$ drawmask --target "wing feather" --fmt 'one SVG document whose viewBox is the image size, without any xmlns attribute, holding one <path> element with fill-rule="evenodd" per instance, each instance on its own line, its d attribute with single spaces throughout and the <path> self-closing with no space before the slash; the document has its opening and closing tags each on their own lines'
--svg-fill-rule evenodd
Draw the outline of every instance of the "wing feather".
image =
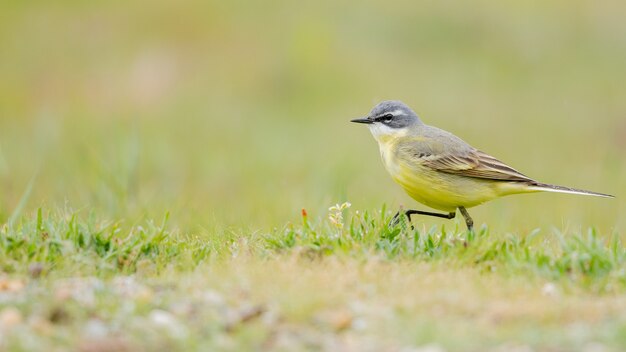
<svg viewBox="0 0 626 352">
<path fill-rule="evenodd" d="M 427 166 L 438 171 L 453 174 L 469 177 L 497 180 L 510 181 L 531 181 L 533 180 L 495 158 L 479 150 L 474 149 L 469 151 L 466 155 L 461 156 L 448 153 L 429 158 L 423 160 L 423 165 Z"/>
<path fill-rule="evenodd" d="M 404 158 L 437 171 L 461 176 L 493 180 L 527 182 L 533 180 L 492 156 L 472 147 L 457 137 L 447 132 L 432 128 L 429 136 L 424 135 L 407 139 L 398 144 L 398 151 Z"/>
</svg>

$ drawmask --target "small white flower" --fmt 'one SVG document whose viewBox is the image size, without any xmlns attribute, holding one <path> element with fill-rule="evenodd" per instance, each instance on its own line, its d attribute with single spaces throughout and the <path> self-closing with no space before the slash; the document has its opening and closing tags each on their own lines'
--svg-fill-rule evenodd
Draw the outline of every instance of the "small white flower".
<svg viewBox="0 0 626 352">
<path fill-rule="evenodd" d="M 343 210 L 347 209 L 351 207 L 351 203 L 347 202 L 345 202 L 341 204 L 334 204 L 336 205 L 330 207 L 329 210 L 329 221 L 338 229 L 342 230 L 344 225 L 343 222 Z"/>
</svg>

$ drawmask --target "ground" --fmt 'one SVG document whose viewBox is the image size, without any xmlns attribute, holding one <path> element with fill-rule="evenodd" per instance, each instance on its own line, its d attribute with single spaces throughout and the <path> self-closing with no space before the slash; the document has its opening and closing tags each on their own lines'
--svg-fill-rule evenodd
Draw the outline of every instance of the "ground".
<svg viewBox="0 0 626 352">
<path fill-rule="evenodd" d="M 387 212 L 355 214 L 346 205 L 333 207 L 327 218 L 312 223 L 304 216 L 301 223 L 267 233 L 221 236 L 208 239 L 170 233 L 164 224 L 149 223 L 128 229 L 96 220 L 85 220 L 74 214 L 40 212 L 33 218 L 2 227 L 3 274 L 0 285 L 3 308 L 0 312 L 1 342 L 6 349 L 37 350 L 52 346 L 62 350 L 74 346 L 83 351 L 220 349 L 225 350 L 260 349 L 264 350 L 481 351 L 487 350 L 612 351 L 626 347 L 626 251 L 618 235 L 604 236 L 591 230 L 585 233 L 536 232 L 519 236 L 490 233 L 485 226 L 475 234 L 458 229 L 433 228 L 427 232 L 411 229 L 404 223 L 389 229 Z M 350 222 L 346 224 L 342 213 L 349 213 Z"/>
</svg>

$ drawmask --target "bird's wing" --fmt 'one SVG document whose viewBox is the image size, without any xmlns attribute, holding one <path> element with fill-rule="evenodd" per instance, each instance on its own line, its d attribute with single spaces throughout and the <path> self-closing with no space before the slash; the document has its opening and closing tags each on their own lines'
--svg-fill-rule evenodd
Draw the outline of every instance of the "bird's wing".
<svg viewBox="0 0 626 352">
<path fill-rule="evenodd" d="M 463 156 L 448 154 L 439 155 L 424 161 L 423 164 L 438 171 L 470 177 L 495 180 L 512 181 L 531 181 L 533 180 L 495 158 L 485 153 L 478 150 L 474 150 Z"/>
<path fill-rule="evenodd" d="M 440 135 L 435 138 L 423 137 L 404 143 L 400 148 L 400 152 L 406 158 L 411 159 L 419 164 L 437 171 L 452 174 L 468 177 L 504 181 L 532 182 L 533 180 L 495 158 L 470 146 L 465 142 L 450 134 L 450 135 Z"/>
</svg>

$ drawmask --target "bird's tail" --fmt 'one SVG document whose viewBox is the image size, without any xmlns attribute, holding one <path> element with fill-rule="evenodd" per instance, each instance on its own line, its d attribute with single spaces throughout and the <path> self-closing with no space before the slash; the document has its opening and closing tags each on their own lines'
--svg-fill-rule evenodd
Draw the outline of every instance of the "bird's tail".
<svg viewBox="0 0 626 352">
<path fill-rule="evenodd" d="M 537 182 L 534 182 L 529 185 L 528 189 L 539 191 L 575 194 L 584 195 L 595 196 L 609 198 L 614 198 L 614 196 L 606 194 L 584 190 L 561 186 L 541 183 Z"/>
</svg>

